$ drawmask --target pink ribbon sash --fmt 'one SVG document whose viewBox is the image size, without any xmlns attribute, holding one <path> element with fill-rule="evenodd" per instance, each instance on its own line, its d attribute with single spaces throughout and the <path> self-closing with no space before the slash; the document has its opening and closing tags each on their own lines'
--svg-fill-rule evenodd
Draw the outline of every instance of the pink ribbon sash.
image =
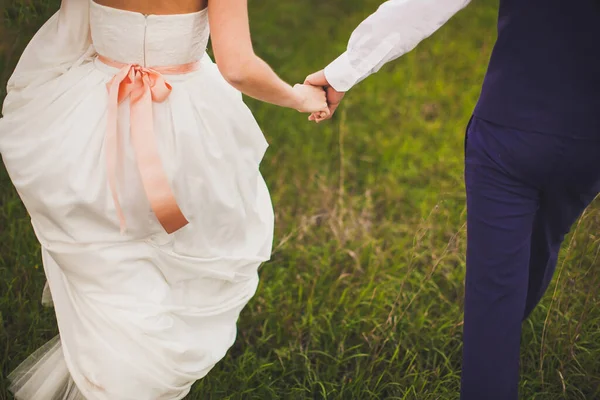
<svg viewBox="0 0 600 400">
<path fill-rule="evenodd" d="M 108 118 L 106 137 L 106 150 L 108 181 L 120 223 L 121 232 L 125 232 L 126 224 L 125 217 L 119 201 L 117 190 L 117 154 L 122 154 L 120 147 L 121 142 L 118 137 L 118 107 L 126 98 L 130 98 L 130 134 L 144 190 L 154 213 L 165 231 L 170 234 L 186 226 L 188 222 L 177 203 L 160 159 L 153 125 L 152 102 L 162 103 L 171 93 L 172 87 L 161 74 L 183 74 L 198 70 L 199 62 L 175 66 L 148 68 L 133 64 L 120 63 L 100 55 L 98 59 L 106 65 L 120 69 L 107 85 L 109 95 Z"/>
</svg>

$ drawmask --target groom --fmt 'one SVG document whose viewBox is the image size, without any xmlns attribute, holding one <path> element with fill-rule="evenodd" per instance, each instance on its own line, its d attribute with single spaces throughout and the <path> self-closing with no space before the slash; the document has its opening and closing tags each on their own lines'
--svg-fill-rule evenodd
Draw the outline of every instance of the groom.
<svg viewBox="0 0 600 400">
<path fill-rule="evenodd" d="M 465 183 L 467 194 L 467 261 L 461 394 L 462 400 L 516 400 L 518 394 L 521 323 L 537 305 L 552 279 L 561 245 L 571 226 L 600 191 L 600 3 L 596 0 L 500 0 L 497 41 L 493 51 L 479 100 L 467 129 L 465 163 Z M 353 32 L 346 52 L 324 69 L 307 77 L 306 83 L 326 88 L 332 115 L 348 90 L 392 60 L 408 52 L 468 4 L 469 0 L 388 0 Z M 319 122 L 327 118 L 314 115 L 309 119 Z"/>
</svg>

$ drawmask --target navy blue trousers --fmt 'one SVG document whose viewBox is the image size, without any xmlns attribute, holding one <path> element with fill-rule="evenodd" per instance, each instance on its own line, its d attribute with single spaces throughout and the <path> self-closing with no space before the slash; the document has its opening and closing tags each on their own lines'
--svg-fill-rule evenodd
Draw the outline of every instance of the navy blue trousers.
<svg viewBox="0 0 600 400">
<path fill-rule="evenodd" d="M 561 244 L 573 224 L 600 191 L 600 131 L 598 141 L 573 139 L 577 132 L 566 133 L 565 137 L 521 131 L 496 125 L 474 117 L 468 126 L 465 147 L 465 179 L 467 194 L 467 258 L 461 400 L 514 400 L 518 398 L 520 342 L 522 322 L 536 306 L 548 287 L 554 273 Z"/>
</svg>

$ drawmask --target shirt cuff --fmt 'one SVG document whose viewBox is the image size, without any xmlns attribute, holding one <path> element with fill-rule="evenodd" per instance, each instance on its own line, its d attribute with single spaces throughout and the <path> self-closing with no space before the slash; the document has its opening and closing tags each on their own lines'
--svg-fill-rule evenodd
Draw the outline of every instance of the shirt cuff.
<svg viewBox="0 0 600 400">
<path fill-rule="evenodd" d="M 350 61 L 346 51 L 324 69 L 325 78 L 326 78 L 330 86 L 338 92 L 346 92 L 352 88 L 361 78 L 360 74 L 355 70 Z"/>
</svg>

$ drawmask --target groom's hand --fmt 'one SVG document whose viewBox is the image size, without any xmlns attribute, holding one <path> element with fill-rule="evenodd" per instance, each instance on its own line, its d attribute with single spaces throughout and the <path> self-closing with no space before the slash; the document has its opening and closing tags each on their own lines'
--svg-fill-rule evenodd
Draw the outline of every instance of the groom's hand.
<svg viewBox="0 0 600 400">
<path fill-rule="evenodd" d="M 330 86 L 326 78 L 323 70 L 310 74 L 303 83 L 324 88 L 326 91 L 329 110 L 329 115 L 323 116 L 323 113 L 315 113 L 310 116 L 308 120 L 314 121 L 318 123 L 331 118 L 340 104 L 345 94 L 344 92 L 338 92 Z"/>
</svg>

